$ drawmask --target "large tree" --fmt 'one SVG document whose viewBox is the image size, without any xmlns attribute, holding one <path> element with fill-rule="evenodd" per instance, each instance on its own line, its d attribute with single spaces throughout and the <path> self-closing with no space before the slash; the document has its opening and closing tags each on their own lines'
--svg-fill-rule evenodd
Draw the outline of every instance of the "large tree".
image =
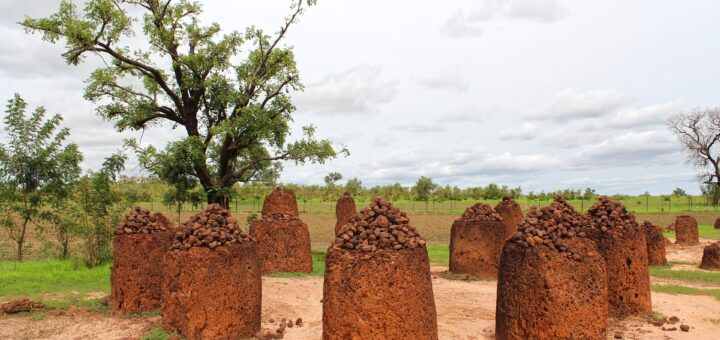
<svg viewBox="0 0 720 340">
<path fill-rule="evenodd" d="M 687 157 L 687 162 L 698 170 L 698 177 L 702 183 L 718 187 L 720 186 L 720 108 L 711 108 L 709 109 L 695 109 L 688 112 L 676 115 L 669 119 L 668 126 L 678 139 Z M 717 200 L 712 203 L 717 206 Z M 672 195 L 676 195 L 675 190 Z"/>
<path fill-rule="evenodd" d="M 217 22 L 203 27 L 200 22 L 201 7 L 199 3 L 185 0 L 89 0 L 81 12 L 71 1 L 63 0 L 58 11 L 47 18 L 27 18 L 21 23 L 28 32 L 41 32 L 43 39 L 55 43 L 63 41 L 67 49 L 63 55 L 68 64 L 76 65 L 89 55 L 100 57 L 107 65 L 94 71 L 88 81 L 84 97 L 96 103 L 99 115 L 114 122 L 119 131 L 144 129 L 149 126 L 164 124 L 183 129 L 186 137 L 159 150 L 152 146 L 143 147 L 134 141 L 129 141 L 129 145 L 135 148 L 142 164 L 161 178 L 173 184 L 186 182 L 190 177 L 198 180 L 207 193 L 208 201 L 228 205 L 229 191 L 235 182 L 274 181 L 281 170 L 280 161 L 292 161 L 299 165 L 308 162 L 321 163 L 347 150 L 335 150 L 330 141 L 315 139 L 313 126 L 303 127 L 304 137 L 289 143 L 291 115 L 295 109 L 290 94 L 303 89 L 291 47 L 284 46 L 282 42 L 290 28 L 304 11 L 305 0 L 294 0 L 290 13 L 277 33 L 269 35 L 252 25 L 243 32 L 222 33 Z M 142 27 L 143 44 L 131 39 L 136 33 L 138 26 Z M 307 5 L 313 4 L 315 0 L 307 0 Z M 141 14 L 141 19 L 130 14 Z"/>
<path fill-rule="evenodd" d="M 75 145 L 64 143 L 70 131 L 65 128 L 60 128 L 61 116 L 57 114 L 45 120 L 46 110 L 40 106 L 30 114 L 27 113 L 27 103 L 17 94 L 8 102 L 4 121 L 7 144 L 0 144 L 0 196 L 1 200 L 0 211 L 0 224 L 9 231 L 10 236 L 17 245 L 16 259 L 20 262 L 23 258 L 23 248 L 29 225 L 42 216 L 42 210 L 49 196 L 57 194 L 59 181 L 71 181 L 73 176 L 77 176 L 82 156 Z"/>
</svg>

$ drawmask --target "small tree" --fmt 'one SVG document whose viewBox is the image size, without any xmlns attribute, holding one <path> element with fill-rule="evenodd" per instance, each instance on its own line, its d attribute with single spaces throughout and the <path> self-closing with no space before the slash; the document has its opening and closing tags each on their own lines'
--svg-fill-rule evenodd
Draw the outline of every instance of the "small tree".
<svg viewBox="0 0 720 340">
<path fill-rule="evenodd" d="M 62 153 L 58 159 L 60 163 L 59 167 L 62 171 L 59 176 L 52 179 L 47 186 L 48 198 L 46 206 L 41 215 L 41 217 L 51 225 L 60 246 L 60 254 L 61 258 L 67 258 L 69 251 L 69 245 L 71 236 L 77 231 L 78 225 L 77 221 L 70 212 L 73 208 L 72 195 L 82 171 L 80 164 L 83 158 L 76 145 L 72 144 L 68 146 L 68 152 Z"/>
<path fill-rule="evenodd" d="M 437 188 L 437 184 L 433 183 L 432 179 L 424 176 L 421 176 L 417 181 L 415 185 L 412 190 L 416 199 L 421 201 L 425 201 L 426 205 L 426 212 L 428 212 L 428 207 L 429 201 L 432 196 L 433 191 Z"/>
<path fill-rule="evenodd" d="M 41 33 L 44 40 L 54 43 L 64 41 L 66 49 L 62 56 L 69 65 L 77 65 L 88 55 L 102 58 L 106 66 L 95 70 L 87 83 L 85 98 L 99 104 L 97 110 L 100 116 L 116 123 L 117 130 L 137 130 L 164 124 L 183 129 L 185 137 L 159 150 L 152 146 L 142 147 L 132 139 L 128 143 L 138 154 L 141 164 L 162 179 L 170 183 L 182 176 L 192 176 L 204 187 L 208 203 L 219 203 L 228 208 L 232 185 L 238 182 L 275 181 L 279 175 L 282 161 L 322 163 L 339 155 L 330 141 L 314 139 L 315 128 L 311 126 L 303 128 L 304 138 L 289 143 L 291 115 L 295 110 L 291 97 L 292 92 L 303 90 L 292 48 L 281 44 L 290 28 L 304 12 L 306 0 L 295 0 L 289 15 L 273 37 L 252 25 L 243 32 L 223 34 L 217 22 L 203 27 L 200 20 L 201 8 L 200 2 L 161 0 L 88 0 L 81 12 L 72 1 L 62 0 L 57 12 L 45 18 L 26 18 L 21 24 L 27 31 Z M 142 45 L 130 46 L 137 22 L 142 23 Z M 307 0 L 309 6 L 316 0 Z"/>
<path fill-rule="evenodd" d="M 342 179 L 342 175 L 340 173 L 336 172 L 331 172 L 323 178 L 326 185 L 327 196 L 325 197 L 329 200 L 332 200 L 332 197 L 336 187 L 336 182 Z"/>
<path fill-rule="evenodd" d="M 79 163 L 82 158 L 75 144 L 66 144 L 65 140 L 70 131 L 65 128 L 58 128 L 63 119 L 57 114 L 45 120 L 46 110 L 40 106 L 30 115 L 26 114 L 27 104 L 18 93 L 14 97 L 8 103 L 4 123 L 7 136 L 7 144 L 0 144 L 0 181 L 3 200 L 1 222 L 17 245 L 17 260 L 22 261 L 24 244 L 28 227 L 32 223 L 40 216 L 49 193 L 67 189 L 59 189 L 59 182 L 69 182 L 79 167 Z"/>
<path fill-rule="evenodd" d="M 110 259 L 112 255 L 111 246 L 114 228 L 120 221 L 123 211 L 130 207 L 129 201 L 125 200 L 120 191 L 113 187 L 113 183 L 120 172 L 124 170 L 125 156 L 118 153 L 107 158 L 103 164 L 101 171 L 83 176 L 77 185 L 76 196 L 75 213 L 80 226 L 79 233 L 83 240 L 85 253 L 85 263 L 89 266 L 96 266 Z"/>
<path fill-rule="evenodd" d="M 351 178 L 353 179 L 349 179 L 345 185 L 345 191 L 356 197 L 362 194 L 363 190 L 363 185 L 361 181 L 357 178 Z"/>
<path fill-rule="evenodd" d="M 668 120 L 668 126 L 678 139 L 687 157 L 687 163 L 694 167 L 698 171 L 697 176 L 703 184 L 712 185 L 716 187 L 720 187 L 720 151 L 718 148 L 720 145 L 720 108 L 712 108 L 708 109 L 697 109 L 684 113 L 676 115 Z M 713 205 L 717 205 L 717 197 L 713 197 Z"/>
</svg>

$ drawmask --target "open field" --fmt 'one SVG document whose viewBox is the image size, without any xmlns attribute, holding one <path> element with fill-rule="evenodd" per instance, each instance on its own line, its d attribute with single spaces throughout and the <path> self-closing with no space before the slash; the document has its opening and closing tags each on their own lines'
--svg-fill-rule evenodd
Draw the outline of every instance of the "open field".
<svg viewBox="0 0 720 340">
<path fill-rule="evenodd" d="M 71 260 L 44 260 L 19 263 L 0 262 L 0 302 L 23 296 L 40 300 L 55 308 L 42 312 L 17 316 L 0 316 L 0 339 L 36 338 L 63 339 L 70 336 L 74 338 L 135 339 L 167 339 L 167 334 L 158 328 L 160 321 L 156 312 L 132 317 L 115 317 L 107 315 L 107 307 L 100 305 L 100 298 L 109 293 L 109 263 L 91 270 L 74 267 Z M 691 325 L 690 333 L 679 332 L 667 333 L 649 324 L 649 318 L 631 318 L 623 320 L 610 320 L 608 335 L 621 331 L 627 339 L 656 339 L 668 335 L 675 339 L 712 339 L 720 330 L 720 272 L 701 271 L 696 269 L 697 261 L 688 261 L 709 241 L 703 241 L 702 245 L 690 247 L 668 246 L 670 265 L 650 268 L 652 287 L 653 309 L 656 315 L 679 316 L 681 323 Z M 448 248 L 446 244 L 430 244 L 428 250 L 432 265 L 433 287 L 435 295 L 440 337 L 444 339 L 492 339 L 494 332 L 496 280 L 475 280 L 471 277 L 446 275 Z M 322 272 L 324 268 L 324 249 L 313 248 L 315 273 L 307 275 L 287 273 L 263 278 L 263 328 L 270 330 L 277 326 L 270 319 L 303 318 L 305 327 L 290 329 L 286 335 L 287 339 L 320 339 L 322 330 Z"/>
<path fill-rule="evenodd" d="M 410 214 L 410 219 L 430 243 L 449 244 L 450 228 L 453 222 L 461 213 L 434 214 Z M 313 247 L 325 248 L 334 239 L 333 228 L 335 221 L 334 211 L 333 214 L 325 213 L 301 213 L 301 218 L 308 226 Z M 44 259 L 57 257 L 57 247 L 52 234 L 43 234 L 31 227 L 29 231 L 29 235 L 25 248 L 25 258 L 30 259 Z M 720 217 L 720 213 L 700 212 L 688 214 L 698 220 L 700 233 L 702 238 L 714 240 L 720 240 L 720 229 L 714 229 L 713 225 L 716 219 Z M 662 213 L 664 214 L 637 214 L 638 221 L 649 221 L 664 227 L 674 222 L 676 214 Z M 0 230 L 0 260 L 13 260 L 15 255 L 15 245 L 4 232 Z M 179 216 L 175 213 L 164 210 L 158 210 L 169 218 L 176 226 L 178 221 L 184 221 L 196 213 L 190 211 L 182 212 Z M 244 221 L 252 213 L 245 211 L 232 212 L 240 221 Z M 671 237 L 675 235 L 671 232 L 666 232 L 665 237 Z"/>
<path fill-rule="evenodd" d="M 716 213 L 720 212 L 720 208 L 709 203 L 705 196 L 684 196 L 680 197 L 666 196 L 624 196 L 613 198 L 625 205 L 627 209 L 639 214 L 686 213 L 701 212 Z M 432 200 L 427 202 L 402 199 L 392 200 L 393 205 L 408 213 L 421 214 L 460 214 L 468 207 L 476 203 L 486 203 L 494 206 L 499 203 L 500 199 L 468 199 L 458 200 L 446 200 L 440 201 Z M 315 199 L 305 200 L 298 198 L 298 207 L 301 212 L 325 214 L 335 214 L 335 201 L 324 201 Z M 233 212 L 260 212 L 263 203 L 263 199 L 231 199 L 230 208 Z M 515 199 L 524 211 L 533 206 L 542 207 L 549 206 L 554 199 L 551 194 L 548 199 L 529 199 L 526 195 Z M 591 199 L 569 199 L 566 201 L 580 211 L 587 210 L 598 198 Z M 166 206 L 159 201 L 152 201 L 148 202 L 137 202 L 136 205 L 159 211 L 177 210 L 176 208 Z M 365 206 L 370 203 L 372 197 L 354 197 L 358 207 Z M 194 208 L 189 204 L 184 204 L 181 210 L 186 212 L 198 211 L 198 207 Z"/>
</svg>

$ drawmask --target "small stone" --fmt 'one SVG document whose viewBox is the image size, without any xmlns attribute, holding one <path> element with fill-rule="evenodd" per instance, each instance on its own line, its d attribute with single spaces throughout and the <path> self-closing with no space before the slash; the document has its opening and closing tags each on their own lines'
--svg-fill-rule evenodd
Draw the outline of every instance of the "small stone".
<svg viewBox="0 0 720 340">
<path fill-rule="evenodd" d="M 617 339 L 623 339 L 623 333 L 621 332 L 615 332 L 614 334 L 614 338 Z"/>
<path fill-rule="evenodd" d="M 680 319 L 676 316 L 671 316 L 668 321 L 670 324 L 674 324 L 680 321 Z"/>
<path fill-rule="evenodd" d="M 301 327 L 303 326 L 303 322 L 302 318 L 298 318 L 295 323 L 297 325 L 295 326 Z"/>
<path fill-rule="evenodd" d="M 682 324 L 681 323 L 680 328 L 683 332 L 689 332 L 690 327 L 689 326 L 689 325 Z"/>
</svg>

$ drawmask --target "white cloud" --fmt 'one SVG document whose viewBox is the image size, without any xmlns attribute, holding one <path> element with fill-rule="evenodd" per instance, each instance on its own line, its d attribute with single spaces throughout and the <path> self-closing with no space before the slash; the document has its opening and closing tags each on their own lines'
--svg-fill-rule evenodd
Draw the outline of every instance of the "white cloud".
<svg viewBox="0 0 720 340">
<path fill-rule="evenodd" d="M 481 27 L 475 24 L 475 20 L 471 20 L 471 16 L 466 15 L 464 11 L 459 10 L 442 23 L 440 27 L 440 31 L 442 35 L 453 38 L 462 38 L 477 37 L 482 35 L 483 31 Z"/>
<path fill-rule="evenodd" d="M 630 132 L 601 141 L 593 145 L 590 145 L 580 152 L 578 156 L 578 166 L 590 168 L 616 166 L 626 166 L 645 165 L 649 166 L 677 161 L 680 149 L 678 144 L 670 132 L 665 130 L 650 130 L 652 131 L 634 132 Z"/>
<path fill-rule="evenodd" d="M 528 119 L 539 120 L 562 121 L 566 122 L 570 120 L 600 117 L 611 113 L 633 100 L 632 97 L 617 90 L 612 89 L 606 90 L 594 90 L 583 92 L 573 89 L 565 89 L 556 94 L 550 101 L 541 107 L 531 110 L 527 117 Z"/>
<path fill-rule="evenodd" d="M 447 131 L 446 127 L 442 124 L 425 122 L 415 122 L 402 125 L 397 125 L 393 127 L 394 131 L 404 131 L 408 132 L 421 134 L 426 133 L 438 133 Z"/>
<path fill-rule="evenodd" d="M 557 0 L 508 0 L 503 1 L 505 5 L 502 10 L 503 14 L 509 18 L 525 19 L 543 22 L 552 22 L 560 20 L 564 18 L 568 15 L 568 10 Z"/>
<path fill-rule="evenodd" d="M 431 76 L 424 77 L 419 80 L 419 84 L 430 89 L 439 89 L 446 90 L 452 93 L 460 93 L 467 92 L 470 86 L 470 82 L 465 73 L 459 66 L 447 68 Z"/>
<path fill-rule="evenodd" d="M 370 112 L 378 112 L 381 106 L 392 101 L 397 93 L 397 81 L 381 79 L 381 68 L 371 66 L 357 66 L 349 70 L 328 75 L 317 82 L 308 84 L 304 93 L 298 94 L 296 100 L 297 106 L 300 111 L 325 115 L 344 114 L 360 114 Z"/>
<path fill-rule="evenodd" d="M 684 110 L 686 106 L 681 100 L 675 100 L 670 102 L 639 108 L 633 108 L 617 112 L 617 113 L 600 123 L 603 126 L 609 128 L 629 128 L 644 127 L 656 125 L 664 125 L 669 117 Z"/>
<path fill-rule="evenodd" d="M 548 23 L 560 20 L 567 16 L 568 10 L 557 0 L 487 0 L 482 2 L 479 9 L 467 12 L 459 10 L 454 13 L 440 25 L 440 33 L 445 36 L 453 38 L 468 38 L 477 37 L 483 34 L 482 23 L 498 18 L 517 19 Z"/>
<path fill-rule="evenodd" d="M 534 138 L 536 134 L 537 125 L 533 123 L 524 123 L 518 127 L 511 126 L 503 130 L 500 134 L 500 140 L 530 140 Z"/>
</svg>

